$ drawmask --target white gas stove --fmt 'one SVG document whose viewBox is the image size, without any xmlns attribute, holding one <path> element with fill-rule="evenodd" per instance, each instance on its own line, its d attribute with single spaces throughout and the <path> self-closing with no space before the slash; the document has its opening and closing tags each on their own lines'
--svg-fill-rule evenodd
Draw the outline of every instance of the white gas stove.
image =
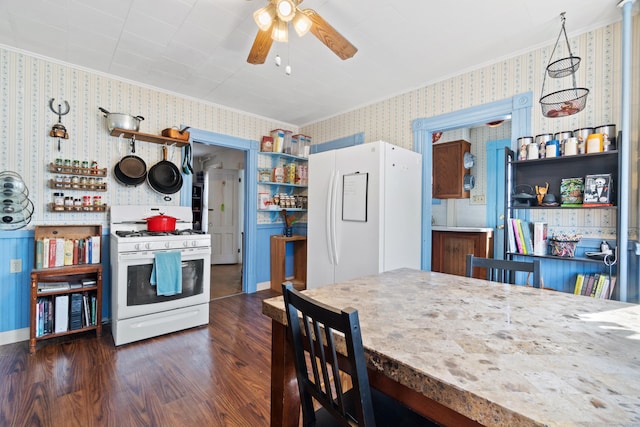
<svg viewBox="0 0 640 427">
<path fill-rule="evenodd" d="M 176 206 L 111 206 L 110 211 L 112 294 L 112 332 L 115 344 L 119 345 L 208 323 L 209 316 L 211 239 L 209 235 L 192 229 L 192 213 L 190 207 Z M 181 273 L 181 291 L 171 296 L 160 295 L 156 286 L 151 284 L 151 274 L 157 254 L 170 252 Z M 158 215 L 176 217 L 176 230 L 168 232 L 148 232 L 146 219 Z M 175 258 L 179 253 L 179 268 Z"/>
</svg>

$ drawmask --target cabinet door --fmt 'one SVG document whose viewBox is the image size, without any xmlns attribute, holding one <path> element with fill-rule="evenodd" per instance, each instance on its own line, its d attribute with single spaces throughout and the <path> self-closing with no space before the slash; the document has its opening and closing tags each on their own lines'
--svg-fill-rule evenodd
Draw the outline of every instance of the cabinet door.
<svg viewBox="0 0 640 427">
<path fill-rule="evenodd" d="M 478 257 L 489 257 L 492 251 L 491 242 L 486 233 L 464 232 L 444 232 L 434 231 L 433 234 L 432 270 L 439 272 L 457 275 L 461 276 L 465 276 L 466 270 L 466 254 L 472 254 Z M 481 269 L 476 269 L 473 277 L 480 278 L 485 278 L 486 272 Z"/>
<path fill-rule="evenodd" d="M 470 151 L 470 143 L 463 140 L 449 142 L 433 145 L 433 184 L 432 197 L 440 199 L 457 198 L 470 198 L 470 191 L 464 191 L 463 184 L 464 176 L 466 172 L 463 161 L 464 153 Z"/>
</svg>

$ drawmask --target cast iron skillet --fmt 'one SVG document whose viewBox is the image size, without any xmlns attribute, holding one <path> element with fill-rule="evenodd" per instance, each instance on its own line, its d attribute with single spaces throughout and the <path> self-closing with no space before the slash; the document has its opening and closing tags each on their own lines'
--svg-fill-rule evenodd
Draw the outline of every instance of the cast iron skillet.
<svg viewBox="0 0 640 427">
<path fill-rule="evenodd" d="M 114 175 L 117 181 L 126 186 L 136 186 L 142 184 L 146 179 L 146 173 L 141 176 L 137 178 L 133 178 L 128 176 L 121 171 L 120 167 L 120 163 L 116 163 L 114 167 Z"/>
<path fill-rule="evenodd" d="M 135 155 L 135 135 L 131 140 L 132 154 L 123 157 L 114 167 L 114 174 L 117 180 L 123 184 L 129 186 L 135 186 L 140 184 L 145 181 L 147 173 L 147 166 L 143 159 Z"/>
<path fill-rule="evenodd" d="M 163 160 L 153 165 L 147 174 L 147 180 L 152 189 L 162 194 L 173 194 L 177 192 L 181 189 L 183 182 L 182 176 L 177 166 L 173 163 L 167 160 L 167 147 L 163 145 Z M 165 200 L 170 200 L 170 197 L 165 197 Z"/>
</svg>

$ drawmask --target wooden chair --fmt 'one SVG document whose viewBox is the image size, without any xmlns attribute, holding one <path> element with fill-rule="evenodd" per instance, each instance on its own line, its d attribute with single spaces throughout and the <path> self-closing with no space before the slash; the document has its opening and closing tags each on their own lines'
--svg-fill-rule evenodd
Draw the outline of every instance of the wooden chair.
<svg viewBox="0 0 640 427">
<path fill-rule="evenodd" d="M 282 287 L 287 317 L 289 338 L 291 338 L 294 352 L 294 360 L 302 409 L 303 427 L 336 426 L 433 426 L 437 425 L 413 412 L 398 402 L 370 387 L 368 377 L 357 310 L 350 308 L 338 310 L 314 300 L 295 290 L 290 283 L 284 283 Z M 348 356 L 345 358 L 337 353 L 334 332 L 343 333 Z M 348 381 L 344 381 L 345 375 L 350 377 L 351 387 L 347 391 Z M 322 405 L 319 410 L 314 410 L 314 400 Z"/>
<path fill-rule="evenodd" d="M 516 272 L 527 272 L 527 283 L 525 284 L 540 288 L 542 284 L 540 260 L 535 259 L 531 262 L 504 260 L 476 257 L 469 253 L 466 258 L 466 277 L 473 277 L 473 272 L 474 268 L 482 268 L 486 269 L 486 279 L 493 281 L 505 283 L 515 284 Z M 529 284 L 529 278 L 532 274 L 533 280 Z"/>
</svg>

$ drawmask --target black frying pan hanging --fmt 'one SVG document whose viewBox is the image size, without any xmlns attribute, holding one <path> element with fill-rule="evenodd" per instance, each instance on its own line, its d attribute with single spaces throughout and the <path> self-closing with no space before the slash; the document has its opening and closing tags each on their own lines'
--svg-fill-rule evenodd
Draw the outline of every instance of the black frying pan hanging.
<svg viewBox="0 0 640 427">
<path fill-rule="evenodd" d="M 123 157 L 114 167 L 114 175 L 119 182 L 127 186 L 136 186 L 143 183 L 146 179 L 147 171 L 147 166 L 143 159 L 135 155 L 135 136 L 133 136 L 131 140 L 132 154 Z"/>
<path fill-rule="evenodd" d="M 163 194 L 173 194 L 177 192 L 181 189 L 183 182 L 182 176 L 177 166 L 173 163 L 167 160 L 167 147 L 163 145 L 163 160 L 152 166 L 147 175 L 147 180 L 152 189 Z"/>
</svg>

